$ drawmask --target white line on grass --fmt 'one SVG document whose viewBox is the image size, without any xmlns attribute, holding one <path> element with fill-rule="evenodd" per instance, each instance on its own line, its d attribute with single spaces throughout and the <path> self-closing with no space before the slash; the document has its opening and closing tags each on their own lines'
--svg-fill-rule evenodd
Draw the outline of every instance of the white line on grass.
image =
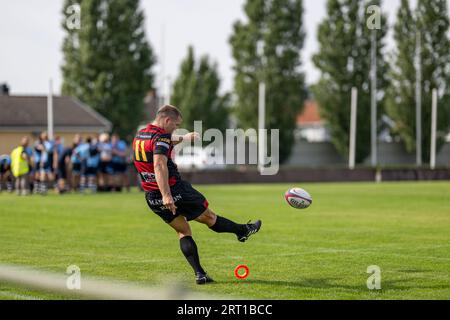
<svg viewBox="0 0 450 320">
<path fill-rule="evenodd" d="M 16 294 L 11 292 L 4 291 L 0 291 L 0 296 L 2 296 L 16 299 L 21 300 L 43 300 L 43 299 L 29 295 Z"/>
</svg>

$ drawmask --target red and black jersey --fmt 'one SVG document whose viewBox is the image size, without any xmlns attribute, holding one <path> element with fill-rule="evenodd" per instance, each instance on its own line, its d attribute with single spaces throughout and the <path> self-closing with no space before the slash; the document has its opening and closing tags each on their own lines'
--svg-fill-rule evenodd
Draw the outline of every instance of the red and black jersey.
<svg viewBox="0 0 450 320">
<path fill-rule="evenodd" d="M 146 191 L 154 191 L 159 189 L 155 176 L 153 157 L 154 154 L 161 154 L 167 156 L 168 160 L 167 162 L 169 177 L 169 186 L 175 185 L 181 178 L 176 165 L 173 161 L 172 158 L 173 145 L 171 139 L 171 135 L 161 128 L 151 124 L 139 131 L 133 141 L 134 159 L 134 164 L 141 178 L 141 182 L 142 188 Z"/>
</svg>

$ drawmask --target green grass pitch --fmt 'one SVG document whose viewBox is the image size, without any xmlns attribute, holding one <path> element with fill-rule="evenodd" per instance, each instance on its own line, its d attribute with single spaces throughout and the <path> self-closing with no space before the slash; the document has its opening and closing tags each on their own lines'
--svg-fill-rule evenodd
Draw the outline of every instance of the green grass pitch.
<svg viewBox="0 0 450 320">
<path fill-rule="evenodd" d="M 198 245 L 202 264 L 217 283 L 205 286 L 195 286 L 193 274 L 181 252 L 176 234 L 148 209 L 143 194 L 138 192 L 115 194 L 16 197 L 11 194 L 0 194 L 0 263 L 24 265 L 65 274 L 66 268 L 74 264 L 80 266 L 82 275 L 130 281 L 145 285 L 160 285 L 168 279 L 175 279 L 194 291 L 228 298 L 271 299 L 450 299 L 450 182 L 436 183 L 322 184 L 195 186 L 208 198 L 211 208 L 217 213 L 241 223 L 260 218 L 264 222 L 261 231 L 242 244 L 232 234 L 216 234 L 203 225 L 192 222 L 193 235 Z M 293 186 L 303 187 L 311 193 L 315 202 L 308 210 L 291 209 L 284 199 L 284 191 Z M 65 297 L 8 286 L 0 282 L 0 299 L 40 298 L 45 299 L 56 299 Z M 381 268 L 381 290 L 368 290 L 366 283 L 368 278 L 367 267 L 375 264 Z M 234 267 L 245 263 L 250 269 L 250 275 L 245 281 L 234 278 Z"/>
</svg>

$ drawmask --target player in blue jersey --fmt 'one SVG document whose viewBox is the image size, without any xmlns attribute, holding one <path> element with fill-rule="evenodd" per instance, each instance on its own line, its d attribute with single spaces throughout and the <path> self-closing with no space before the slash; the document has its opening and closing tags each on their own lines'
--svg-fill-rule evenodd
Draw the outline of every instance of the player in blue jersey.
<svg viewBox="0 0 450 320">
<path fill-rule="evenodd" d="M 69 170 L 71 173 L 70 181 L 72 190 L 77 191 L 79 190 L 81 174 L 81 160 L 77 154 L 76 153 L 77 148 L 82 142 L 81 136 L 78 134 L 74 136 L 72 147 L 72 152 L 70 158 L 70 162 L 71 166 L 70 166 Z"/>
<path fill-rule="evenodd" d="M 127 173 L 127 165 L 128 147 L 125 141 L 121 140 L 117 134 L 113 134 L 111 138 L 112 150 L 112 165 L 114 170 L 113 185 L 114 189 L 120 192 L 123 187 L 127 187 L 127 190 L 129 190 L 129 181 Z"/>
<path fill-rule="evenodd" d="M 11 165 L 11 159 L 10 155 L 0 155 L 0 192 L 5 189 L 9 192 L 13 191 L 12 190 L 12 186 Z"/>
<path fill-rule="evenodd" d="M 111 145 L 109 134 L 104 133 L 99 136 L 99 144 L 98 148 L 100 152 L 99 175 L 99 186 L 101 191 L 110 191 L 112 186 L 112 179 L 114 171 L 112 164 L 112 143 Z"/>
<path fill-rule="evenodd" d="M 99 167 L 100 159 L 100 153 L 99 153 L 97 140 L 88 138 L 86 143 L 90 145 L 87 153 L 87 157 L 84 164 L 83 168 L 82 177 L 82 187 L 84 181 L 84 186 L 91 190 L 92 194 L 97 192 L 97 179 Z"/>
</svg>

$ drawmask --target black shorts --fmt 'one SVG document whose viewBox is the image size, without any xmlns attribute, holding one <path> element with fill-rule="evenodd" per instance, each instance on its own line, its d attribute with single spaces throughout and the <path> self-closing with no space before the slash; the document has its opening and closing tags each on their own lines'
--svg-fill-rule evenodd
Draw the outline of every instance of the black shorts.
<svg viewBox="0 0 450 320">
<path fill-rule="evenodd" d="M 114 170 L 113 165 L 111 161 L 105 162 L 106 161 L 101 161 L 99 165 L 99 171 L 104 174 L 113 174 L 114 172 Z"/>
<path fill-rule="evenodd" d="M 171 193 L 177 208 L 175 215 L 169 210 L 164 207 L 162 203 L 162 197 L 160 191 L 153 191 L 144 193 L 148 205 L 152 211 L 163 219 L 166 223 L 170 223 L 177 217 L 181 215 L 185 217 L 189 221 L 196 219 L 199 216 L 208 208 L 208 202 L 202 194 L 193 188 L 191 184 L 185 181 L 181 180 L 171 187 Z"/>
<path fill-rule="evenodd" d="M 94 167 L 84 166 L 83 167 L 81 175 L 85 177 L 91 177 L 96 176 L 98 171 L 98 167 Z"/>
<path fill-rule="evenodd" d="M 67 179 L 67 175 L 66 166 L 61 164 L 59 164 L 58 167 L 57 174 L 57 178 L 60 179 L 65 179 L 63 180 Z"/>
<path fill-rule="evenodd" d="M 81 163 L 72 163 L 72 172 L 75 174 L 80 174 L 81 172 Z"/>
<path fill-rule="evenodd" d="M 44 163 L 39 162 L 35 163 L 35 166 L 36 172 L 40 172 L 51 173 L 53 172 L 52 164 L 48 161 Z"/>
<path fill-rule="evenodd" d="M 10 171 L 10 166 L 6 164 L 0 164 L 0 174 L 3 174 L 9 171 Z"/>
<path fill-rule="evenodd" d="M 126 172 L 127 168 L 127 164 L 125 163 L 114 163 L 113 161 L 113 168 L 114 173 L 122 174 Z"/>
</svg>

